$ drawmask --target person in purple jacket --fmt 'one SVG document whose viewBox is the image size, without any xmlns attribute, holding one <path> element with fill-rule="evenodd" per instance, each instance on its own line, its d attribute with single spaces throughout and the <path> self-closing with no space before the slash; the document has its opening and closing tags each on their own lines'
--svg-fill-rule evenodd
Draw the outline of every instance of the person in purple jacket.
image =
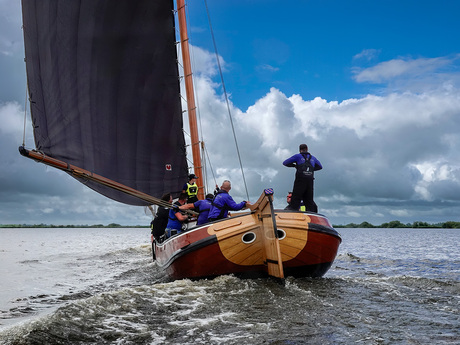
<svg viewBox="0 0 460 345">
<path fill-rule="evenodd" d="M 296 175 L 292 195 L 291 202 L 287 209 L 295 210 L 299 210 L 302 199 L 307 211 L 318 212 L 318 208 L 313 199 L 314 193 L 313 183 L 314 179 L 314 171 L 322 170 L 322 166 L 318 159 L 308 152 L 308 146 L 302 143 L 299 147 L 299 153 L 292 156 L 284 161 L 282 165 L 289 167 L 296 167 Z"/>
<path fill-rule="evenodd" d="M 228 217 L 228 211 L 231 210 L 235 211 L 240 210 L 251 204 L 245 200 L 240 203 L 236 203 L 230 195 L 228 194 L 231 189 L 231 181 L 225 180 L 213 200 L 211 208 L 209 212 L 208 220 L 209 222 Z"/>
<path fill-rule="evenodd" d="M 204 224 L 208 222 L 208 217 L 214 195 L 212 194 L 207 194 L 204 200 L 199 200 L 193 203 L 189 203 L 179 207 L 180 210 L 194 209 L 199 212 L 199 214 L 196 225 L 200 225 Z"/>
</svg>

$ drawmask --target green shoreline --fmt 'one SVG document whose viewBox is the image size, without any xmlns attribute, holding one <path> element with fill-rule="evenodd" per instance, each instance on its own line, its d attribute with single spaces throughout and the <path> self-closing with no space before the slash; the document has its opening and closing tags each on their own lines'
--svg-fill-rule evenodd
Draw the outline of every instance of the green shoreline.
<svg viewBox="0 0 460 345">
<path fill-rule="evenodd" d="M 412 223 L 408 223 L 404 224 L 397 220 L 392 221 L 385 223 L 380 224 L 382 225 L 374 225 L 367 222 L 363 222 L 359 224 L 352 223 L 345 225 L 333 225 L 334 228 L 431 228 L 447 228 L 456 229 L 460 228 L 460 222 L 450 221 L 439 223 L 432 224 L 425 222 L 417 221 Z"/>
<path fill-rule="evenodd" d="M 431 224 L 426 222 L 417 221 L 412 223 L 408 223 L 404 224 L 397 220 L 379 225 L 374 225 L 368 222 L 363 222 L 359 224 L 351 223 L 344 225 L 333 225 L 334 228 L 447 228 L 456 229 L 460 228 L 460 222 L 452 221 L 448 221 L 440 223 Z M 107 225 L 100 224 L 90 225 L 63 225 L 41 224 L 0 224 L 0 228 L 149 228 L 149 225 L 141 225 L 129 226 L 112 223 Z"/>
</svg>

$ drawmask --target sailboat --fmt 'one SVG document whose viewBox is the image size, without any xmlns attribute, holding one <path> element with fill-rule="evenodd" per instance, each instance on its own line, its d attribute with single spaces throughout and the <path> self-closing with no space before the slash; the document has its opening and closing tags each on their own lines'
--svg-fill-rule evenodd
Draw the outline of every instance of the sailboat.
<svg viewBox="0 0 460 345">
<path fill-rule="evenodd" d="M 194 166 L 194 172 L 199 178 L 199 199 L 204 197 L 200 148 L 196 121 L 194 95 L 189 53 L 184 0 L 178 0 L 176 10 L 172 0 L 119 0 L 115 1 L 95 0 L 22 0 L 27 82 L 36 149 L 18 148 L 22 155 L 66 172 L 95 191 L 109 198 L 130 205 L 145 206 L 158 205 L 172 207 L 159 198 L 166 192 L 178 195 L 189 173 L 184 135 L 176 41 L 175 11 L 178 15 Z M 247 212 L 189 229 L 160 243 L 152 242 L 153 255 L 158 267 L 166 272 L 171 279 L 206 278 L 229 274 L 245 277 L 319 277 L 325 274 L 335 259 L 342 238 L 324 215 L 310 212 L 278 210 L 273 205 L 273 189 L 267 188 Z"/>
</svg>

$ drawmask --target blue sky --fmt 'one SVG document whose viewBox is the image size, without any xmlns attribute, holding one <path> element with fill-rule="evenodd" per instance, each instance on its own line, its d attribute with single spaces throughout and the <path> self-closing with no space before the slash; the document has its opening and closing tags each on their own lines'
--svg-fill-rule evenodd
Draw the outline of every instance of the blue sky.
<svg viewBox="0 0 460 345">
<path fill-rule="evenodd" d="M 460 219 L 460 46 L 459 1 L 233 1 L 208 0 L 208 4 L 239 144 L 249 192 L 249 199 L 255 201 L 264 188 L 271 187 L 275 190 L 275 206 L 285 208 L 285 194 L 292 189 L 294 170 L 282 166 L 282 161 L 297 152 L 299 144 L 308 143 L 311 152 L 323 163 L 324 169 L 316 174 L 315 199 L 321 213 L 327 215 L 334 224 L 360 223 L 366 220 L 376 225 L 396 219 L 406 223 L 425 221 L 432 223 Z M 25 74 L 20 5 L 18 0 L 0 0 L 0 139 L 2 164 L 0 168 L 0 223 L 107 224 L 148 224 L 150 219 L 142 209 L 127 207 L 99 196 L 64 174 L 20 157 L 16 149 L 22 143 L 25 93 Z M 203 1 L 189 3 L 188 12 L 202 133 L 218 184 L 225 178 L 233 182 L 232 194 L 236 202 L 247 198 L 231 133 Z M 33 147 L 31 128 L 27 123 L 26 146 Z"/>
</svg>

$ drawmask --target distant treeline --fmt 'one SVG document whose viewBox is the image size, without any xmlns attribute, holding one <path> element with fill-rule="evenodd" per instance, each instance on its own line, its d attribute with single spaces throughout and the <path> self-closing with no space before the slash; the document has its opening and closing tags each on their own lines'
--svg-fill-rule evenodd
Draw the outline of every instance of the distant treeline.
<svg viewBox="0 0 460 345">
<path fill-rule="evenodd" d="M 124 226 L 116 223 L 112 223 L 107 225 L 100 224 L 90 225 L 61 225 L 39 224 L 7 224 L 1 225 L 0 223 L 0 228 L 148 228 L 148 225 L 140 226 L 142 225 L 130 226 Z"/>
<path fill-rule="evenodd" d="M 418 221 L 404 224 L 397 220 L 379 225 L 374 225 L 366 221 L 359 224 L 354 223 L 350 223 L 346 225 L 332 225 L 336 228 L 456 228 L 456 229 L 460 228 L 460 222 L 449 221 L 441 223 L 430 224 L 430 223 Z M 40 224 L 0 224 L 0 228 L 147 228 L 150 226 L 146 225 L 126 226 L 114 223 L 106 225 L 101 224 L 89 225 L 62 225 Z"/>
<path fill-rule="evenodd" d="M 359 224 L 352 223 L 345 225 L 334 225 L 335 228 L 453 228 L 457 229 L 460 228 L 460 222 L 448 221 L 447 222 L 431 224 L 426 222 L 417 221 L 412 223 L 408 223 L 404 224 L 397 220 L 379 225 L 374 225 L 368 222 L 363 222 Z"/>
</svg>

